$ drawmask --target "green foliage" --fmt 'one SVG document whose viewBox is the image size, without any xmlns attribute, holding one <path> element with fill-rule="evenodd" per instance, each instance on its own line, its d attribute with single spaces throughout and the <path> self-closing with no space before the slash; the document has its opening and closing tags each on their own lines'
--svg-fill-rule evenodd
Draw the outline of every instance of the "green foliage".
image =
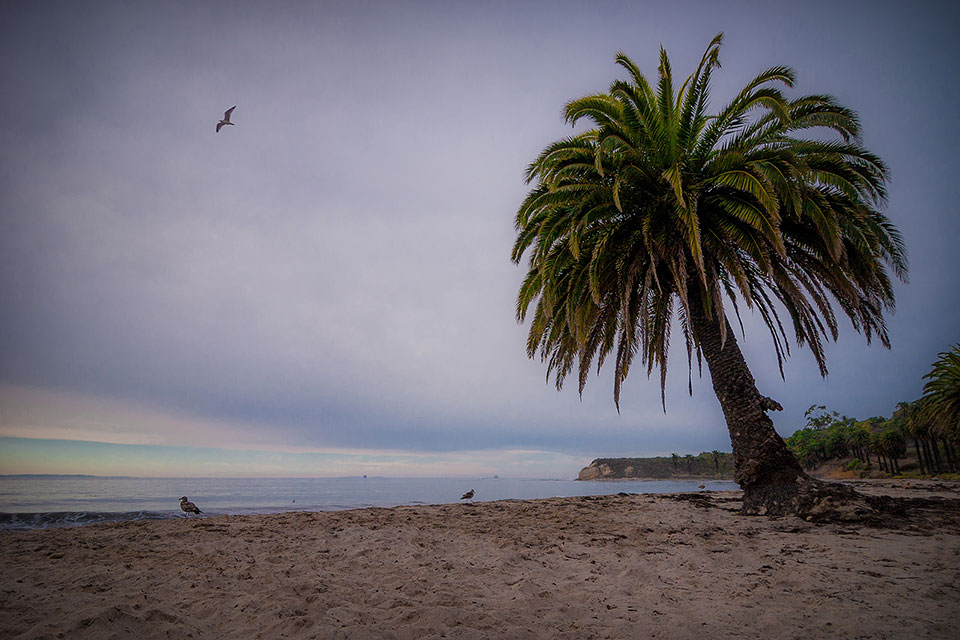
<svg viewBox="0 0 960 640">
<path fill-rule="evenodd" d="M 922 411 L 925 418 L 937 431 L 940 436 L 956 442 L 960 441 L 960 344 L 954 346 L 948 351 L 940 353 L 930 372 L 923 377 L 929 381 L 924 386 L 924 391 Z"/>
<path fill-rule="evenodd" d="M 590 465 L 596 467 L 606 466 L 611 472 L 605 477 L 622 478 L 665 478 L 691 476 L 716 477 L 731 477 L 734 469 L 732 453 L 712 452 L 703 452 L 696 456 L 689 454 L 681 457 L 676 455 L 644 458 L 603 458 L 594 460 Z"/>
<path fill-rule="evenodd" d="M 856 471 L 860 469 L 863 465 L 862 461 L 858 458 L 854 458 L 845 465 L 844 469 L 848 471 Z"/>
<path fill-rule="evenodd" d="M 592 128 L 548 145 L 527 169 L 527 181 L 535 184 L 518 210 L 512 259 L 517 263 L 529 252 L 529 268 L 518 293 L 516 315 L 523 322 L 533 311 L 527 343 L 528 356 L 540 355 L 559 389 L 569 374 L 576 370 L 581 394 L 593 364 L 599 370 L 610 355 L 614 362 L 614 399 L 618 406 L 622 384 L 638 354 L 649 375 L 658 368 L 663 396 L 672 319 L 678 319 L 690 366 L 701 356 L 699 338 L 688 321 L 692 287 L 705 314 L 727 332 L 725 298 L 739 316 L 739 302 L 757 311 L 768 327 L 780 365 L 789 353 L 789 338 L 779 313 L 787 311 L 796 343 L 809 346 L 825 376 L 824 338 L 836 339 L 838 326 L 833 309 L 841 309 L 859 332 L 889 345 L 883 314 L 895 301 L 888 271 L 905 278 L 906 263 L 901 235 L 880 210 L 886 195 L 887 169 L 879 158 L 861 146 L 858 115 L 824 94 L 787 99 L 780 88 L 794 86 L 794 70 L 779 66 L 762 71 L 719 111 L 709 112 L 711 79 L 718 67 L 722 33 L 710 42 L 695 71 L 681 83 L 675 83 L 667 54 L 662 49 L 656 82 L 649 82 L 634 62 L 621 52 L 615 59 L 629 77 L 612 82 L 608 91 L 573 100 L 565 106 L 566 122 L 590 121 Z"/>
<path fill-rule="evenodd" d="M 823 430 L 830 425 L 840 420 L 839 414 L 835 411 L 828 412 L 826 406 L 822 405 L 811 405 L 804 413 L 807 422 L 806 427 L 816 430 Z"/>
<path fill-rule="evenodd" d="M 813 468 L 827 460 L 846 456 L 852 451 L 865 457 L 866 449 L 870 442 L 871 432 L 868 422 L 857 422 L 834 412 L 827 412 L 826 407 L 813 405 L 805 413 L 808 426 L 797 431 L 785 440 L 787 445 L 805 468 Z"/>
<path fill-rule="evenodd" d="M 906 454 L 906 444 L 902 433 L 895 429 L 890 428 L 879 434 L 877 441 L 878 448 L 880 452 L 887 456 L 895 459 L 904 457 Z"/>
<path fill-rule="evenodd" d="M 846 470 L 859 470 L 864 463 L 869 471 L 872 459 L 887 473 L 900 475 L 900 460 L 907 457 L 912 448 L 915 458 L 920 475 L 960 468 L 960 456 L 950 431 L 942 431 L 939 423 L 931 422 L 925 398 L 915 402 L 899 402 L 891 418 L 873 417 L 859 422 L 828 410 L 822 405 L 813 405 L 805 412 L 806 426 L 785 439 L 788 446 L 804 467 L 812 469 L 831 459 L 842 458 L 852 454 L 857 457 L 846 466 Z"/>
</svg>

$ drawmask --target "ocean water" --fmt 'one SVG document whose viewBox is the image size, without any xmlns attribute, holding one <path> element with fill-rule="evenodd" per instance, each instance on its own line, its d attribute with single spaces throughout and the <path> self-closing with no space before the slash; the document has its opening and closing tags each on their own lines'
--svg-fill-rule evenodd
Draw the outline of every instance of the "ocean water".
<svg viewBox="0 0 960 640">
<path fill-rule="evenodd" d="M 323 511 L 370 507 L 454 503 L 468 490 L 475 489 L 475 502 L 507 499 L 529 499 L 626 493 L 672 493 L 696 491 L 701 481 L 638 481 L 594 482 L 557 479 L 459 478 L 392 478 L 376 477 L 314 478 L 154 478 L 80 476 L 0 476 L 0 530 L 44 528 L 81 525 L 99 522 L 186 517 L 179 508 L 179 497 L 185 495 L 204 512 L 204 516 L 276 513 L 291 511 Z M 737 484 L 727 481 L 706 481 L 707 491 L 737 490 Z"/>
</svg>

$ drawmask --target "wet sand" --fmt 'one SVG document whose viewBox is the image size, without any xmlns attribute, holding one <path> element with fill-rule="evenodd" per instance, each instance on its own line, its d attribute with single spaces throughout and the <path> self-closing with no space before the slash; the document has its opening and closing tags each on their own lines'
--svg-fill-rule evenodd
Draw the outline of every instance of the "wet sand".
<svg viewBox="0 0 960 640">
<path fill-rule="evenodd" d="M 903 513 L 884 522 L 819 524 L 797 519 L 738 516 L 740 492 L 585 497 L 311 513 L 171 519 L 0 534 L 0 637 L 5 638 L 675 638 L 957 638 L 960 625 L 960 484 L 912 481 L 870 482 L 857 488 L 873 494 L 916 497 Z"/>
</svg>

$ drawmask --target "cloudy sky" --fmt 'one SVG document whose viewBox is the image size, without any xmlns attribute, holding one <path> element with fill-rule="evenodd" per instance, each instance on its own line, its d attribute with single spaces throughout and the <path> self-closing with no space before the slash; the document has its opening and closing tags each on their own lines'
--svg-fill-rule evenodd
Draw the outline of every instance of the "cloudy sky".
<svg viewBox="0 0 960 640">
<path fill-rule="evenodd" d="M 774 2 L 134 2 L 56 3 L 13 0 L 0 8 L 0 471 L 149 475 L 482 475 L 571 477 L 594 457 L 730 450 L 726 430 L 706 373 L 688 398 L 685 354 L 675 349 L 664 415 L 657 387 L 639 367 L 627 382 L 618 414 L 606 372 L 590 381 L 581 399 L 573 386 L 558 393 L 524 352 L 526 328 L 514 321 L 514 299 L 524 269 L 509 262 L 514 214 L 526 191 L 523 169 L 547 143 L 570 133 L 560 114 L 565 101 L 604 89 L 620 75 L 613 56 L 621 49 L 653 76 L 660 44 L 668 50 L 676 76 L 690 73 L 714 33 L 726 33 L 712 101 L 718 107 L 758 71 L 780 63 L 797 69 L 799 93 L 830 93 L 862 115 L 865 144 L 892 168 L 888 214 L 905 235 L 912 269 L 889 323 L 893 349 L 870 345 L 847 324 L 828 352 L 829 378 L 822 380 L 808 351 L 796 348 L 781 380 L 765 328 L 747 316 L 744 350 L 762 391 L 785 405 L 774 421 L 785 436 L 803 424 L 803 411 L 814 402 L 858 418 L 890 414 L 897 401 L 916 398 L 936 354 L 960 340 L 958 128 L 957 11 L 950 3 L 809 2 L 784 8 Z M 233 104 L 235 125 L 215 134 L 216 120 Z"/>
</svg>

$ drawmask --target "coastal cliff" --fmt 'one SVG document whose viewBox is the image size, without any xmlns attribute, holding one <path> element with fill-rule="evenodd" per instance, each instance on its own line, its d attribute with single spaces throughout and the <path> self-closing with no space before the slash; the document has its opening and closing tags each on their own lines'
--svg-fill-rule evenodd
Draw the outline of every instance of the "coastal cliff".
<svg viewBox="0 0 960 640">
<path fill-rule="evenodd" d="M 697 456 L 690 455 L 682 456 L 677 455 L 646 458 L 597 458 L 579 472 L 578 480 L 653 479 L 677 479 L 692 478 L 733 479 L 733 466 L 732 453 L 704 452 Z"/>
</svg>

